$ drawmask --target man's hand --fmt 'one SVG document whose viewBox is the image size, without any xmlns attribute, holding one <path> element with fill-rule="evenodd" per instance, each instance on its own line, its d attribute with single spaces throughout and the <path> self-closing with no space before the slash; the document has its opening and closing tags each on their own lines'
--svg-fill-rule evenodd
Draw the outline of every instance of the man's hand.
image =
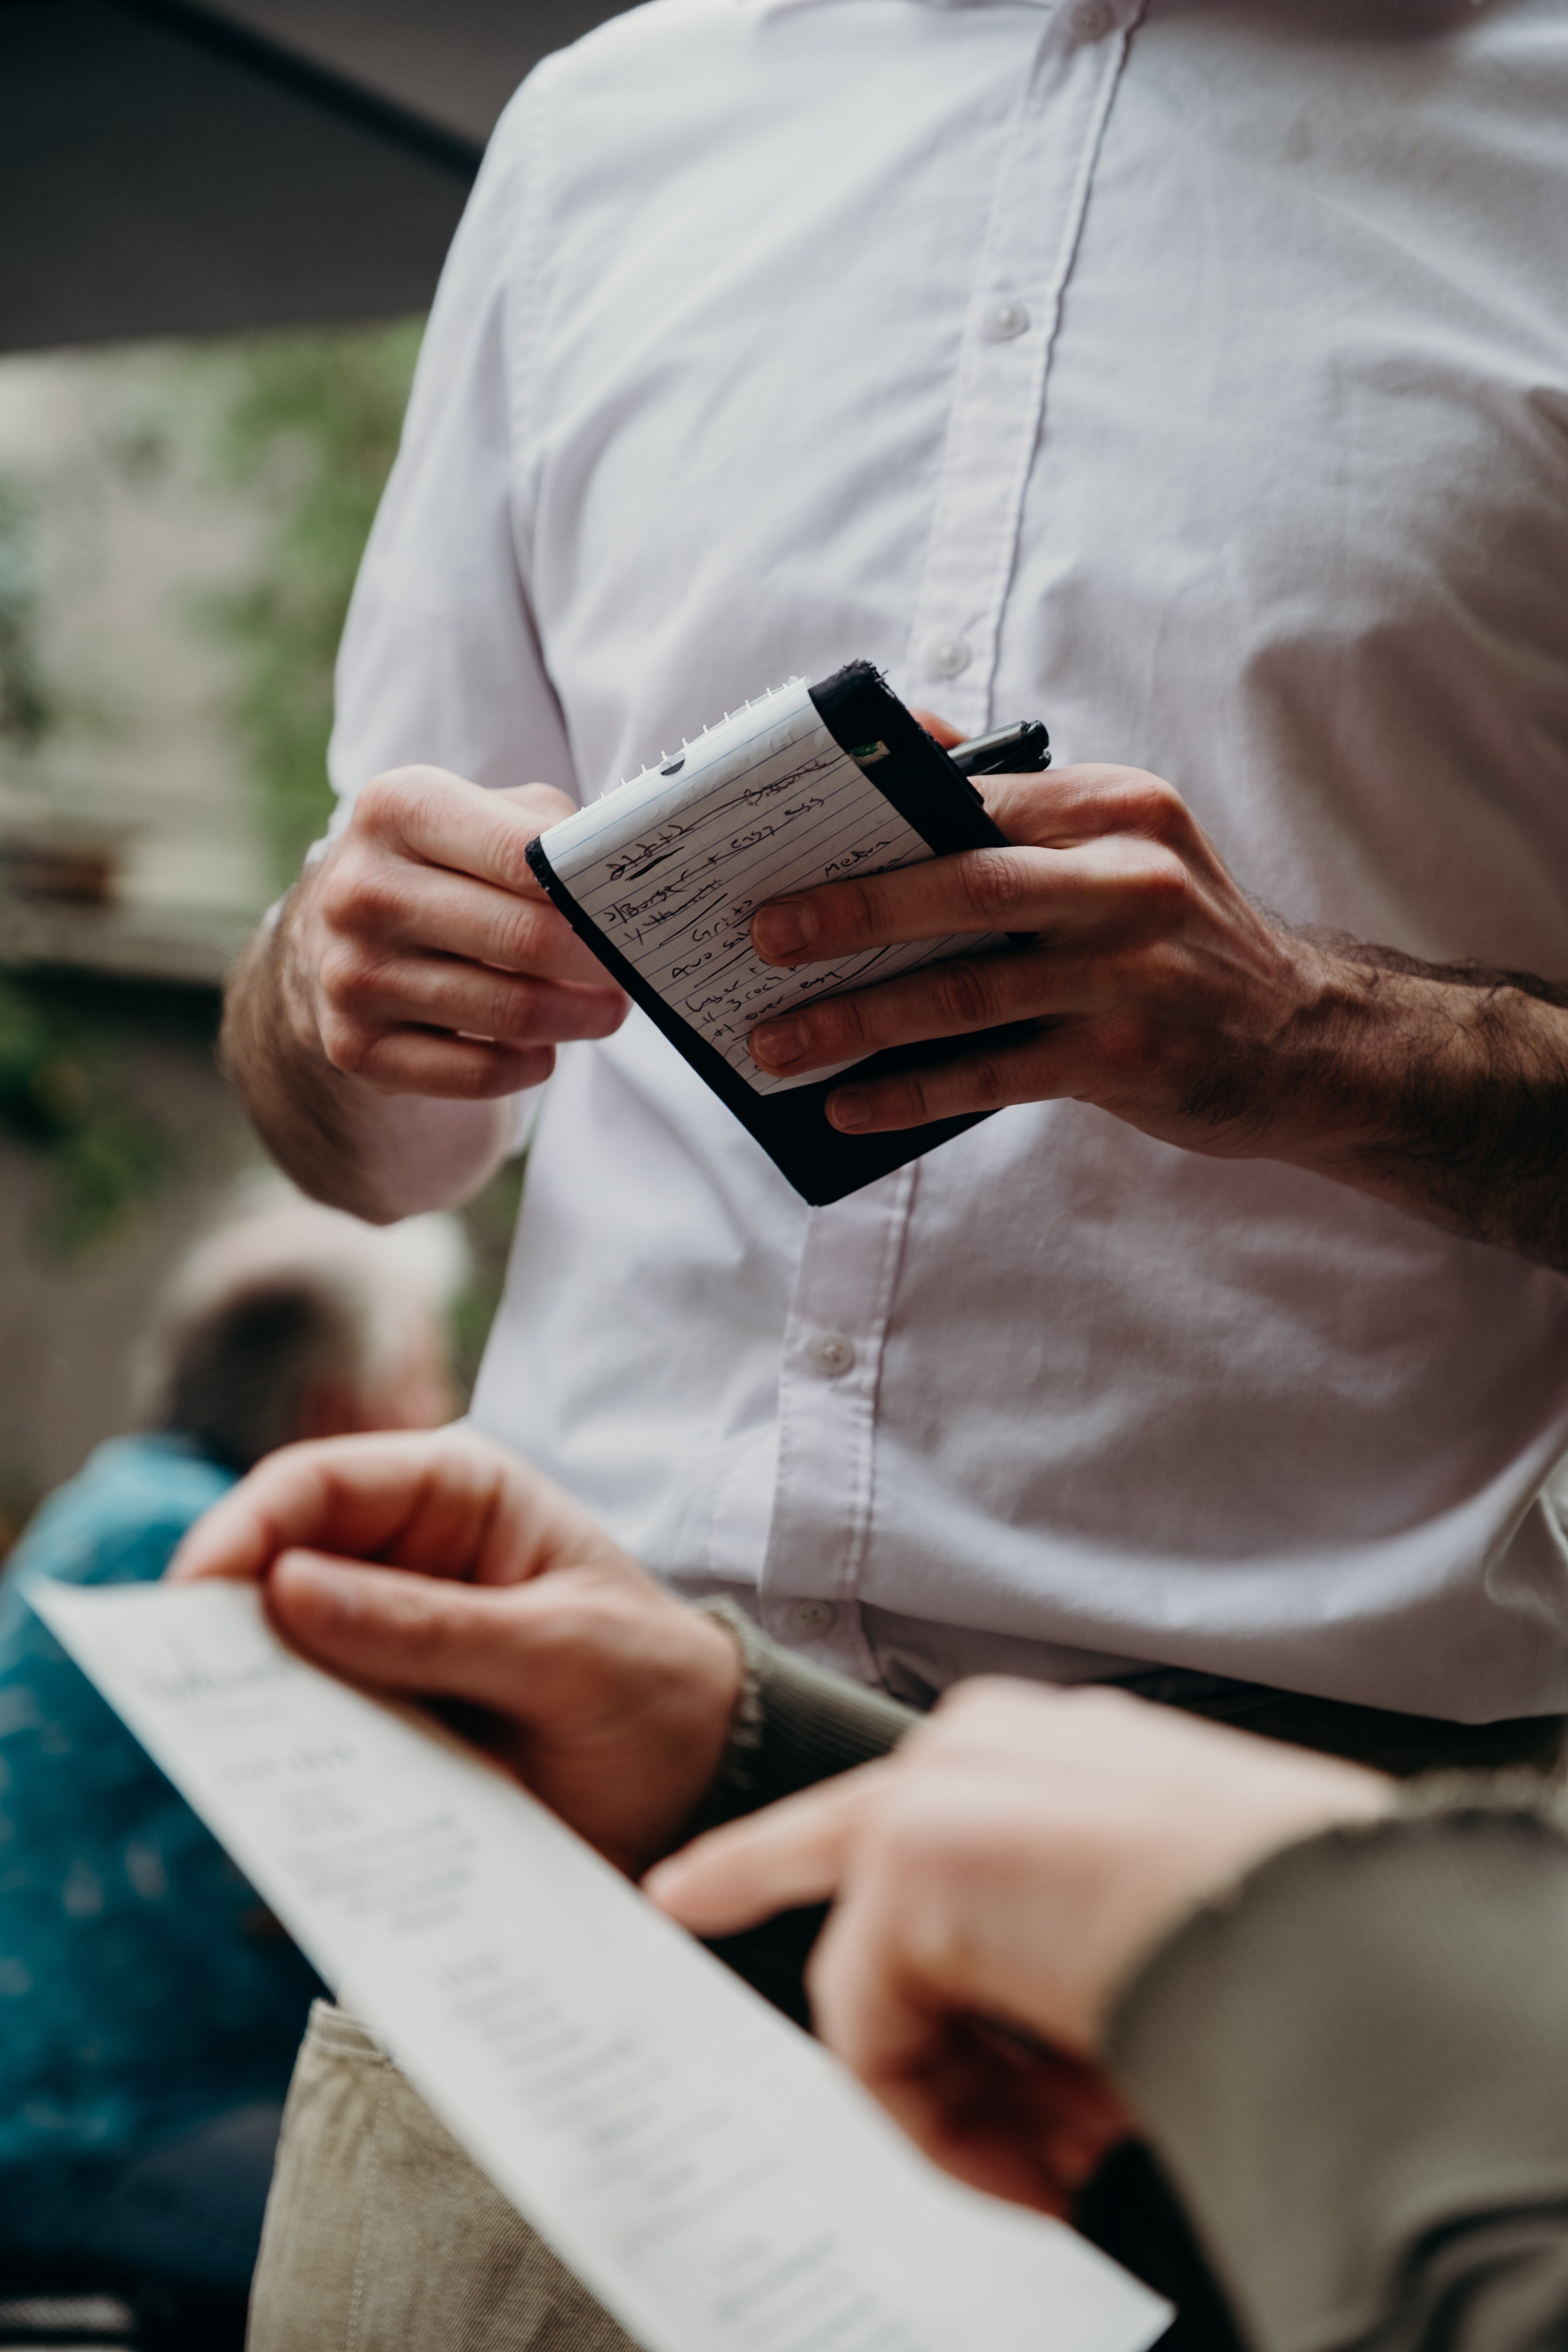
<svg viewBox="0 0 1568 2352">
<path fill-rule="evenodd" d="M 997 1679 L 961 1685 L 891 1757 L 710 1834 L 649 1874 L 646 1891 L 695 1934 L 729 1935 L 783 1908 L 834 1897 L 837 1905 L 811 1962 L 809 1984 L 817 2030 L 920 2145 L 947 2168 L 988 2191 L 1055 2212 L 1130 2122 L 1094 2063 L 1111 2006 L 1137 1964 L 1193 1906 L 1272 1850 L 1332 1823 L 1374 1818 L 1390 1807 L 1394 1784 L 1352 1766 L 1280 1747 L 1105 1691 L 1055 1692 Z"/>
<path fill-rule="evenodd" d="M 1018 846 L 973 851 L 773 901 L 752 919 L 752 942 L 769 961 L 788 966 L 837 959 L 872 946 L 977 932 L 1033 933 L 1026 949 L 948 961 L 858 992 L 821 1001 L 752 1032 L 750 1051 L 763 1068 L 789 1075 L 881 1049 L 1020 1022 L 1038 1024 L 1026 1039 L 897 1076 L 845 1085 L 829 1097 L 828 1117 L 847 1132 L 900 1128 L 1010 1103 L 1068 1096 L 1094 1101 L 1168 1140 L 1224 1150 L 1226 1127 L 1247 1111 L 1242 1084 L 1230 1119 L 1215 1120 L 1213 1102 L 1227 1074 L 1248 1076 L 1293 1024 L 1316 1019 L 1328 981 L 1321 956 L 1264 918 L 1238 887 L 1175 792 L 1157 777 L 1115 767 L 1074 767 L 1049 775 L 981 779 L 992 816 Z"/>
<path fill-rule="evenodd" d="M 439 770 L 414 767 L 381 776 L 363 790 L 341 840 L 294 885 L 275 923 L 261 928 L 238 964 L 226 992 L 222 1053 L 254 1123 L 281 1167 L 310 1195 L 377 1223 L 468 1199 L 490 1175 L 511 1141 L 512 1118 L 503 1099 L 548 1077 L 559 1042 L 610 1034 L 625 1015 L 627 1003 L 535 884 L 525 859 L 530 840 L 572 809 L 565 796 L 542 784 L 490 793 Z"/>
<path fill-rule="evenodd" d="M 775 900 L 752 918 L 752 940 L 766 961 L 789 967 L 840 958 L 874 946 L 983 931 L 1033 935 L 1023 948 L 945 961 L 760 1025 L 750 1038 L 752 1055 L 767 1071 L 792 1076 L 900 1045 L 1024 1024 L 1023 1034 L 892 1076 L 849 1079 L 828 1095 L 827 1117 L 847 1133 L 893 1129 L 1023 1102 L 1068 1097 L 1095 1105 L 1160 1139 L 1210 1156 L 1277 1159 L 1343 1182 L 1460 1233 L 1568 1269 L 1568 989 L 1527 973 L 1423 964 L 1391 949 L 1289 929 L 1249 900 L 1172 785 L 1142 771 L 1084 764 L 1046 775 L 982 779 L 991 814 L 1015 846 L 973 851 Z"/>
<path fill-rule="evenodd" d="M 378 778 L 361 793 L 349 824 L 309 887 L 297 937 L 295 1016 L 332 1066 L 388 1092 L 479 1099 L 520 1092 L 549 1076 L 557 1043 L 613 1033 L 626 1014 L 627 1002 L 539 887 L 526 863 L 527 846 L 540 832 L 573 811 L 567 797 L 543 783 L 490 793 L 436 768 L 408 768 Z"/>
<path fill-rule="evenodd" d="M 477 1736 L 564 1820 L 621 1867 L 635 1874 L 678 1840 L 718 1769 L 742 1679 L 737 1646 L 716 1622 L 674 1601 L 563 1492 L 501 1449 L 463 1432 L 343 1438 L 292 1446 L 270 1455 L 203 1518 L 183 1542 L 168 1572 L 177 1580 L 216 1577 L 265 1580 L 268 1609 L 282 1634 L 307 1656 L 355 1681 L 408 1696 L 456 1700 L 484 1711 Z"/>
</svg>

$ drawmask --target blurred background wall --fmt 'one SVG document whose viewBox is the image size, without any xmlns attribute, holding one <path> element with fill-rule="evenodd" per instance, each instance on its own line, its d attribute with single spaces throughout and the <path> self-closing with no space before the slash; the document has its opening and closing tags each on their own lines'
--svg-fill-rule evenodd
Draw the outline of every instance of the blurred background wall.
<svg viewBox="0 0 1568 2352">
<path fill-rule="evenodd" d="M 213 9 L 177 0 L 0 0 L 0 1551 L 42 1495 L 125 1422 L 128 1357 L 159 1280 L 258 1149 L 214 1057 L 222 978 L 240 942 L 324 823 L 332 658 L 359 553 L 394 454 L 425 308 L 489 127 L 529 65 L 612 11 L 589 0 L 247 0 Z M 498 1289 L 521 1171 L 511 1169 L 468 1213 L 477 1275 L 461 1311 L 460 1353 L 471 1373 Z"/>
</svg>

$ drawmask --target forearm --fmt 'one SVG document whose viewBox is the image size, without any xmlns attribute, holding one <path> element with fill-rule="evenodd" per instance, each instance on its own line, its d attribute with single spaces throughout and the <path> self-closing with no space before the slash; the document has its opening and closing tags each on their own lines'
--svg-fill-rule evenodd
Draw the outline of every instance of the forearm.
<svg viewBox="0 0 1568 2352">
<path fill-rule="evenodd" d="M 1274 1154 L 1460 1233 L 1568 1272 L 1568 989 L 1525 973 L 1426 964 L 1380 947 L 1324 939 L 1308 944 L 1322 959 L 1322 991 L 1279 1041 L 1278 1089 L 1260 1088 L 1260 1105 L 1278 1121 Z"/>
<path fill-rule="evenodd" d="M 1568 2084 L 1568 1846 L 1555 1824 L 1528 1806 L 1500 1811 L 1477 1807 L 1318 1838 L 1272 1857 L 1228 1900 L 1199 1913 L 1154 1953 L 1124 1995 L 1110 2037 L 1110 2069 L 1139 2115 L 1231 2292 L 1248 2338 L 1263 2352 L 1373 2345 L 1388 2352 L 1510 2352 L 1560 2340 L 1568 2323 L 1568 2147 L 1562 2126 Z"/>
<path fill-rule="evenodd" d="M 908 941 L 1000 931 L 1021 942 L 1010 954 L 940 961 L 862 991 L 824 995 L 752 1032 L 752 1055 L 770 1073 L 803 1076 L 894 1048 L 963 1039 L 968 1047 L 874 1075 L 858 1067 L 826 1098 L 829 1122 L 849 1133 L 886 1132 L 1021 1103 L 1068 1099 L 1094 1105 L 1163 1141 L 1212 1157 L 1279 1160 L 1356 1188 L 1457 1233 L 1568 1270 L 1568 987 L 1512 971 L 1426 964 L 1394 950 L 1289 926 L 1249 898 L 1171 784 L 1144 772 L 1091 765 L 985 781 L 987 808 L 1009 844 L 804 890 L 758 910 L 752 942 L 768 961 L 790 970 Z"/>
<path fill-rule="evenodd" d="M 498 1165 L 510 1140 L 514 1113 L 510 1099 L 458 1101 L 388 1094 L 329 1064 L 300 978 L 300 927 L 307 915 L 315 877 L 308 873 L 290 893 L 276 920 L 260 928 L 239 961 L 226 992 L 222 1046 L 225 1064 L 262 1139 L 285 1172 L 310 1196 L 377 1223 L 459 1202 L 476 1192 Z"/>
</svg>

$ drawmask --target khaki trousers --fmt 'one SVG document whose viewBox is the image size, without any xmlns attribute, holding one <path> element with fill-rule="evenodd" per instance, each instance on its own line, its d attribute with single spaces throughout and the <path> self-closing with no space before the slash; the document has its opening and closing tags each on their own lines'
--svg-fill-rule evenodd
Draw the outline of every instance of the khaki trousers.
<svg viewBox="0 0 1568 2352">
<path fill-rule="evenodd" d="M 631 2341 L 470 2160 L 367 2033 L 344 2012 L 320 2000 L 314 2006 L 289 2091 L 252 2294 L 247 2352 L 636 2352 Z"/>
</svg>

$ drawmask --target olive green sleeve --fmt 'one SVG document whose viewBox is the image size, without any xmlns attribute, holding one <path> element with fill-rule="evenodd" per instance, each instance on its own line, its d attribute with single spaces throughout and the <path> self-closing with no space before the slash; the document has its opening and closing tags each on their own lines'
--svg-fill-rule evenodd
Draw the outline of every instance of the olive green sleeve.
<svg viewBox="0 0 1568 2352">
<path fill-rule="evenodd" d="M 704 1828 L 743 1814 L 889 1752 L 920 1718 L 915 1713 L 882 1694 L 815 1665 L 773 1643 L 731 1601 L 721 1599 L 697 1604 L 728 1628 L 742 1650 L 745 1675 L 726 1754 L 699 1819 Z"/>
<path fill-rule="evenodd" d="M 1288 1848 L 1261 1864 L 1230 1895 L 1193 1916 L 1145 1962 L 1118 2004 L 1108 2049 L 1112 2074 L 1138 2112 L 1258 2351 L 1517 2352 L 1568 2343 L 1568 1840 L 1542 1801 L 1479 1790 Z"/>
<path fill-rule="evenodd" d="M 741 1649 L 744 1665 L 742 1688 L 721 1769 L 687 1834 L 717 1826 L 889 1752 L 920 1717 L 883 1695 L 824 1670 L 773 1643 L 731 1601 L 716 1598 L 697 1604 L 725 1625 Z M 804 1971 L 826 1915 L 825 1906 L 811 1906 L 780 1914 L 757 1927 L 710 1943 L 711 1949 L 774 2006 L 805 2028 L 811 2023 Z"/>
</svg>

